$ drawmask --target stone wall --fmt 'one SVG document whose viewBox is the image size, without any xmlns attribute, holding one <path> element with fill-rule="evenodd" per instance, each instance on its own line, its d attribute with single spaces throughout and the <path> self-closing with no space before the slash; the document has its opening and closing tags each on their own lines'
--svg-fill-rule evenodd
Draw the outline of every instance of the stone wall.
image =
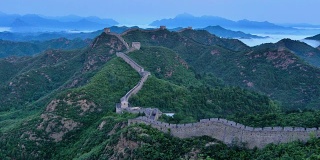
<svg viewBox="0 0 320 160">
<path fill-rule="evenodd" d="M 124 44 L 127 50 L 129 50 L 129 46 L 128 43 L 126 43 L 124 39 L 118 34 L 114 33 L 111 33 L 109 29 L 109 32 L 104 32 L 107 34 L 115 36 Z"/>
<path fill-rule="evenodd" d="M 192 30 L 192 27 L 187 27 L 189 28 L 184 28 L 176 32 L 179 32 L 177 33 L 183 32 L 187 30 Z"/>
<path fill-rule="evenodd" d="M 125 54 L 120 52 L 118 52 L 115 54 L 119 57 L 120 57 L 126 62 L 133 68 L 142 76 L 140 80 L 135 87 L 134 87 L 129 91 L 127 92 L 125 96 L 124 96 L 120 99 L 121 103 L 121 107 L 116 109 L 117 113 L 118 113 L 122 112 L 121 108 L 128 108 L 129 103 L 128 102 L 129 98 L 133 95 L 140 91 L 144 83 L 151 74 L 150 72 L 146 71 L 144 71 L 144 68 L 139 65 L 129 57 Z"/>
<path fill-rule="evenodd" d="M 161 30 L 164 30 L 160 28 L 152 29 L 147 29 L 149 30 L 137 28 L 132 28 L 134 29 L 130 29 L 122 33 L 121 36 L 127 35 L 128 33 L 134 31 L 149 32 L 153 32 Z"/>
<path fill-rule="evenodd" d="M 151 126 L 161 131 L 166 132 L 170 131 L 170 135 L 181 138 L 186 138 L 206 135 L 212 137 L 221 141 L 228 145 L 233 143 L 238 144 L 242 142 L 246 143 L 248 148 L 253 148 L 255 147 L 262 148 L 268 144 L 272 143 L 276 144 L 289 142 L 297 140 L 306 141 L 310 138 L 310 134 L 320 138 L 320 130 L 317 128 L 283 127 L 274 127 L 256 128 L 245 126 L 241 124 L 223 119 L 214 118 L 210 119 L 204 119 L 199 121 L 201 122 L 186 124 L 170 124 L 149 119 L 146 117 L 139 117 L 135 119 L 128 120 L 129 125 L 137 123 L 143 123 Z"/>
<path fill-rule="evenodd" d="M 157 117 L 161 114 L 161 112 L 153 109 L 150 113 L 150 111 L 147 112 L 152 116 L 146 117 L 140 117 L 133 119 L 128 120 L 129 125 L 137 123 L 143 123 L 151 126 L 161 131 L 166 132 L 170 132 L 171 135 L 181 138 L 186 138 L 206 135 L 214 138 L 223 142 L 227 144 L 237 144 L 241 142 L 246 143 L 248 148 L 253 148 L 255 147 L 262 148 L 268 144 L 273 143 L 277 144 L 284 143 L 297 140 L 306 141 L 313 135 L 320 138 L 320 132 L 319 128 L 311 128 L 289 127 L 273 127 L 255 128 L 243 125 L 235 122 L 217 118 L 205 119 L 200 120 L 200 122 L 187 124 L 170 124 L 162 122 L 156 121 Z M 140 90 L 150 74 L 150 72 L 144 71 L 144 69 L 129 57 L 123 53 L 119 52 L 118 51 L 117 56 L 123 59 L 142 76 L 142 77 L 138 84 L 128 92 L 125 96 L 121 98 L 121 102 L 123 101 L 128 102 L 128 100 L 132 94 L 136 94 Z M 117 113 L 127 110 L 130 112 L 135 113 L 135 112 L 139 113 L 143 112 L 146 113 L 147 109 L 140 108 L 139 111 L 129 107 L 123 108 L 116 104 Z M 126 46 L 129 51 L 129 47 L 123 38 L 116 34 L 110 33 L 109 34 L 117 36 Z M 125 34 L 133 30 L 129 30 L 123 34 Z M 155 110 L 155 117 L 152 117 Z M 163 26 L 162 29 L 166 29 Z"/>
<path fill-rule="evenodd" d="M 121 52 L 117 52 L 116 54 L 119 58 L 120 57 L 134 69 L 141 75 L 144 71 L 144 68 L 142 67 L 138 64 L 125 54 Z"/>
<path fill-rule="evenodd" d="M 150 74 L 151 76 L 150 72 L 144 72 L 144 74 L 142 78 L 140 80 L 137 85 L 128 92 L 127 93 L 124 97 L 121 98 L 121 101 L 123 101 L 123 100 L 128 102 L 128 101 L 131 96 L 132 95 L 137 94 L 137 91 L 138 93 L 141 89 L 144 83 L 147 79 Z"/>
</svg>

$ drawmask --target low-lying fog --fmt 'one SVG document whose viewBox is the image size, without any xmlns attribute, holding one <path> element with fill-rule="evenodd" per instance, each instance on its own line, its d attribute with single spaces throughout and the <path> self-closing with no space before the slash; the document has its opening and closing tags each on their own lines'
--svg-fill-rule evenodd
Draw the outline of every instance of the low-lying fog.
<svg viewBox="0 0 320 160">
<path fill-rule="evenodd" d="M 259 45 L 265 43 L 275 43 L 281 40 L 281 39 L 288 38 L 294 40 L 298 40 L 304 42 L 313 47 L 318 47 L 320 44 L 320 42 L 319 41 L 311 40 L 307 40 L 304 38 L 308 37 L 313 36 L 315 35 L 289 35 L 271 34 L 256 34 L 259 36 L 267 37 L 269 38 L 255 39 L 238 39 L 247 45 L 250 46 L 254 46 Z"/>
<path fill-rule="evenodd" d="M 0 32 L 10 31 L 10 28 L 8 27 L 0 27 Z"/>
</svg>

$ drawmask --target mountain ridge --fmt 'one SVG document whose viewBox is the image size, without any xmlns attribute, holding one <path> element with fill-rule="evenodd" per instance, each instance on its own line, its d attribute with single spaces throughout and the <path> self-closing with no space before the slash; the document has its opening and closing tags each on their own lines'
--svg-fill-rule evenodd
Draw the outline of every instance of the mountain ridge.
<svg viewBox="0 0 320 160">
<path fill-rule="evenodd" d="M 142 45 L 153 46 L 161 46 L 169 48 L 175 51 L 190 65 L 199 73 L 211 73 L 225 81 L 229 85 L 242 87 L 264 93 L 283 102 L 287 109 L 299 107 L 303 108 L 307 106 L 311 108 L 315 107 L 312 101 L 317 101 L 315 95 L 318 95 L 314 91 L 319 89 L 316 84 L 320 83 L 317 77 L 320 73 L 318 68 L 311 66 L 290 51 L 264 48 L 251 48 L 240 43 L 236 46 L 234 40 L 222 39 L 218 38 L 212 39 L 212 35 L 207 32 L 191 30 L 187 30 L 180 33 L 169 32 L 165 30 L 160 30 L 152 32 L 145 32 L 137 30 L 127 33 L 124 37 L 127 42 L 140 41 Z M 301 84 L 311 80 L 312 85 L 302 86 L 309 88 L 307 93 L 291 90 L 295 87 L 300 88 Z M 267 78 L 263 70 L 267 70 L 269 75 L 273 79 Z M 282 95 L 287 92 L 292 96 L 288 96 Z M 293 71 L 300 74 L 290 74 Z M 265 81 L 261 81 L 261 77 L 264 77 Z M 310 103 L 310 106 L 303 104 Z M 236 80 L 232 77 L 238 77 Z M 291 81 L 295 78 L 295 82 Z M 305 94 L 309 94 L 306 98 Z M 203 44 L 208 43 L 207 46 Z M 304 77 L 306 74 L 309 76 Z M 286 80 L 287 82 L 282 85 Z"/>
<path fill-rule="evenodd" d="M 239 38 L 243 39 L 260 38 L 265 38 L 267 37 L 263 37 L 246 33 L 239 31 L 235 31 L 226 29 L 218 25 L 219 26 L 209 26 L 205 28 L 202 29 L 205 30 L 212 34 L 213 34 L 220 37 L 227 38 Z"/>
<path fill-rule="evenodd" d="M 192 26 L 196 28 L 201 28 L 214 25 L 218 25 L 228 29 L 230 28 L 237 29 L 246 28 L 260 30 L 258 29 L 279 30 L 285 30 L 289 29 L 294 30 L 293 28 L 279 26 L 272 23 L 266 21 L 262 22 L 251 21 L 247 20 L 233 21 L 225 18 L 214 16 L 206 16 L 196 17 L 192 15 L 188 14 L 180 14 L 173 18 L 153 21 L 150 25 L 152 26 L 156 26 L 165 25 L 170 28 L 181 27 L 185 27 Z"/>
<path fill-rule="evenodd" d="M 48 17 L 34 14 L 18 15 L 1 14 L 0 17 L 1 19 L 0 26 L 7 27 L 11 27 L 11 30 L 18 32 L 36 32 L 40 30 L 45 31 L 53 31 L 70 30 L 74 29 L 87 30 L 97 30 L 104 27 L 109 26 L 117 25 L 119 23 L 112 19 L 99 19 L 101 18 L 90 16 L 92 17 L 88 17 L 72 16 L 72 18 L 71 18 L 67 16 L 59 17 Z M 15 21 L 19 21 L 21 23 L 15 23 Z M 23 24 L 29 24 L 27 25 L 21 25 Z"/>
</svg>

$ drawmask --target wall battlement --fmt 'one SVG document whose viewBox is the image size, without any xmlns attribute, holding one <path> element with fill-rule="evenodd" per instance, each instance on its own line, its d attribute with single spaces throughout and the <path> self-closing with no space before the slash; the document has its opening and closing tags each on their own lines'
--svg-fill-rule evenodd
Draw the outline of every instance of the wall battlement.
<svg viewBox="0 0 320 160">
<path fill-rule="evenodd" d="M 160 110 L 148 108 L 129 107 L 128 100 L 132 94 L 136 94 L 140 90 L 150 74 L 150 72 L 144 71 L 144 69 L 124 53 L 118 52 L 117 56 L 123 59 L 142 76 L 142 77 L 138 84 L 128 92 L 125 96 L 121 98 L 121 104 L 116 105 L 117 114 L 126 111 L 133 113 L 146 113 L 146 116 L 128 120 L 128 125 L 139 123 L 143 123 L 151 126 L 163 132 L 169 133 L 173 136 L 181 138 L 187 138 L 201 136 L 209 136 L 228 144 L 236 144 L 245 143 L 249 149 L 255 147 L 262 148 L 271 143 L 277 144 L 281 143 L 285 143 L 298 140 L 303 141 L 307 141 L 311 136 L 320 137 L 320 128 L 285 127 L 273 127 L 255 128 L 231 121 L 225 119 L 217 118 L 203 119 L 196 123 L 180 124 L 171 124 L 157 121 L 158 117 L 162 114 Z M 116 34 L 108 33 L 117 36 L 126 46 L 129 52 L 129 47 L 122 37 Z M 130 30 L 124 33 L 127 34 Z M 162 29 L 166 29 L 163 26 Z"/>
<path fill-rule="evenodd" d="M 170 135 L 181 138 L 187 138 L 207 135 L 219 140 L 227 144 L 238 143 L 242 142 L 246 143 L 248 148 L 253 148 L 255 147 L 262 148 L 268 144 L 272 143 L 277 144 L 281 143 L 285 143 L 297 140 L 306 141 L 310 138 L 311 134 L 317 137 L 320 137 L 320 132 L 319 128 L 312 128 L 290 127 L 272 127 L 256 128 L 243 125 L 239 123 L 234 122 L 219 118 L 203 119 L 196 123 L 182 124 L 171 124 L 157 121 L 150 119 L 146 117 L 137 117 L 139 118 L 127 120 L 129 125 L 139 123 L 143 123 L 149 125 L 161 131 L 168 133 L 170 129 Z"/>
<path fill-rule="evenodd" d="M 130 47 L 129 47 L 128 43 L 126 43 L 124 39 L 118 34 L 110 32 L 110 29 L 106 28 L 108 29 L 105 29 L 105 33 L 111 35 L 116 36 L 123 44 L 126 48 L 128 51 Z"/>
<path fill-rule="evenodd" d="M 146 33 L 150 32 L 153 32 L 161 30 L 165 30 L 160 28 L 151 29 L 145 30 L 147 29 L 134 28 L 132 29 L 130 29 L 122 33 L 121 36 L 127 35 L 129 32 L 135 31 L 148 32 Z"/>
<path fill-rule="evenodd" d="M 140 91 L 144 83 L 151 74 L 150 72 L 144 70 L 144 68 L 139 65 L 129 57 L 125 54 L 120 52 L 118 52 L 115 54 L 119 57 L 120 57 L 126 62 L 133 68 L 141 75 L 141 78 L 137 85 L 135 86 L 123 96 L 120 100 L 121 103 L 120 104 L 116 104 L 116 112 L 119 113 L 127 112 L 132 113 L 145 113 L 148 119 L 157 120 L 162 114 L 162 113 L 159 109 L 155 108 L 154 109 L 150 108 L 131 107 L 128 101 L 130 97 Z"/>
<path fill-rule="evenodd" d="M 126 93 L 126 95 L 121 98 L 120 101 L 123 102 L 123 101 L 128 102 L 128 101 L 131 96 L 132 95 L 137 93 L 142 87 L 144 83 L 151 74 L 150 72 L 144 71 L 144 68 L 139 65 L 129 57 L 125 54 L 120 52 L 118 52 L 115 54 L 119 57 L 120 57 L 126 62 L 139 73 L 142 77 L 136 86 L 131 89 L 131 90 Z"/>
<path fill-rule="evenodd" d="M 178 33 L 183 32 L 187 30 L 192 30 L 192 27 L 188 27 L 186 28 L 182 28 L 181 30 L 177 31 Z"/>
<path fill-rule="evenodd" d="M 141 75 L 144 71 L 144 68 L 142 67 L 133 60 L 128 56 L 125 54 L 121 52 L 117 52 L 116 55 L 121 58 L 133 68 Z"/>
</svg>

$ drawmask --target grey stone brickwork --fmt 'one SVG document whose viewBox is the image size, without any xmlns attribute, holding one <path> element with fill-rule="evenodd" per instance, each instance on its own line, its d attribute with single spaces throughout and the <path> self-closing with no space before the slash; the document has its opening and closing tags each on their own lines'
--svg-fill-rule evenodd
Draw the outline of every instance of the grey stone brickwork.
<svg viewBox="0 0 320 160">
<path fill-rule="evenodd" d="M 168 133 L 170 129 L 170 135 L 181 138 L 186 138 L 202 136 L 206 135 L 212 137 L 225 143 L 226 144 L 238 144 L 242 142 L 246 144 L 248 148 L 253 148 L 255 147 L 262 148 L 271 143 L 277 144 L 281 143 L 285 143 L 298 140 L 306 141 L 313 135 L 319 138 L 320 134 L 320 130 L 317 128 L 311 128 L 289 127 L 273 127 L 255 128 L 243 125 L 235 122 L 222 119 L 215 118 L 207 119 L 203 119 L 196 123 L 182 124 L 170 124 L 153 120 L 146 117 L 137 117 L 139 118 L 127 120 L 129 125 L 139 123 L 143 123 L 151 126 L 161 131 Z"/>
</svg>

